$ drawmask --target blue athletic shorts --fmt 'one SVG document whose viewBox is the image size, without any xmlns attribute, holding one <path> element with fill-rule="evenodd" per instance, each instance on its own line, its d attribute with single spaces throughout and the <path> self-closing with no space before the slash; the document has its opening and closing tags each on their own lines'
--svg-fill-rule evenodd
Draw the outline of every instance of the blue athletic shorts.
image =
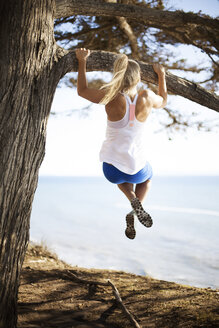
<svg viewBox="0 0 219 328">
<path fill-rule="evenodd" d="M 118 169 L 114 166 L 105 162 L 103 162 L 103 171 L 104 175 L 108 181 L 112 182 L 110 183 L 121 184 L 126 182 L 135 184 L 139 184 L 151 179 L 153 175 L 153 173 L 151 165 L 147 162 L 144 168 L 140 170 L 140 171 L 133 175 L 128 174 L 124 173 Z"/>
</svg>

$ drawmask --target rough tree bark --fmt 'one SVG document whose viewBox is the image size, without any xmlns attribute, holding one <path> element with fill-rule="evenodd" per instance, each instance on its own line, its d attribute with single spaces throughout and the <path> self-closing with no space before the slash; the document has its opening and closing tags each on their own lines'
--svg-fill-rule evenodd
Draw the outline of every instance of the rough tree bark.
<svg viewBox="0 0 219 328">
<path fill-rule="evenodd" d="M 44 156 L 45 150 L 46 128 L 52 101 L 58 81 L 69 71 L 78 69 L 74 53 L 69 53 L 57 46 L 53 34 L 53 20 L 55 16 L 55 0 L 1 0 L 0 5 L 0 99 L 0 328 L 16 328 L 16 306 L 20 272 L 29 238 L 29 224 L 31 209 L 38 178 L 38 171 Z M 111 71 L 115 55 L 108 53 L 94 52 L 88 62 L 88 70 L 98 70 Z M 143 77 L 148 76 L 155 82 L 155 76 L 150 67 L 142 64 Z M 171 89 L 175 90 L 174 83 L 181 85 L 171 77 L 168 83 Z M 83 1 L 80 6 L 84 6 Z"/>
<path fill-rule="evenodd" d="M 167 11 L 154 9 L 141 6 L 121 4 L 119 3 L 109 3 L 104 1 L 92 0 L 84 0 L 83 2 L 79 0 L 56 0 L 56 18 L 64 17 L 68 17 L 72 15 L 106 16 L 113 16 L 111 17 L 120 16 L 136 20 L 150 27 L 153 27 L 161 29 L 175 36 L 180 42 L 194 45 L 194 41 L 205 40 L 213 45 L 217 49 L 219 49 L 219 42 L 217 35 L 219 32 L 219 20 L 208 17 L 203 17 L 193 13 L 186 13 L 182 11 Z"/>
<path fill-rule="evenodd" d="M 55 5 L 53 0 L 40 0 L 36 1 L 30 0 L 2 0 L 0 8 L 1 12 L 0 29 L 0 152 L 0 328 L 7 328 L 16 327 L 16 308 L 19 277 L 22 264 L 29 237 L 29 222 L 32 203 L 37 183 L 39 168 L 44 156 L 45 148 L 46 125 L 54 93 L 59 80 L 56 68 L 56 45 L 53 35 L 53 18 Z"/>
</svg>

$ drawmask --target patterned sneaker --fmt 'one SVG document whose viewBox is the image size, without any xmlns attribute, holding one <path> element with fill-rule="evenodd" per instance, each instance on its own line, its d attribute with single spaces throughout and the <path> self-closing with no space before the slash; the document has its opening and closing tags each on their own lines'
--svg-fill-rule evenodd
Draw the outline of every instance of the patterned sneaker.
<svg viewBox="0 0 219 328">
<path fill-rule="evenodd" d="M 135 212 L 137 216 L 139 221 L 146 227 L 148 228 L 152 226 L 153 222 L 151 216 L 144 210 L 142 205 L 139 199 L 137 197 L 131 201 L 131 205 Z"/>
<path fill-rule="evenodd" d="M 126 224 L 127 226 L 125 231 L 125 235 L 130 239 L 134 239 L 136 235 L 136 233 L 134 225 L 134 216 L 135 212 L 133 211 L 132 211 L 126 215 Z"/>
</svg>

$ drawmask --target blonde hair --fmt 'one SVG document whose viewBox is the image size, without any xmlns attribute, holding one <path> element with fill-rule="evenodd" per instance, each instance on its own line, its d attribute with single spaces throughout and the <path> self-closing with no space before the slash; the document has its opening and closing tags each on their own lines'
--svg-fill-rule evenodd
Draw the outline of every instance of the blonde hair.
<svg viewBox="0 0 219 328">
<path fill-rule="evenodd" d="M 105 95 L 100 102 L 102 104 L 107 104 L 112 100 L 114 99 L 116 95 L 120 92 L 124 92 L 126 93 L 140 81 L 140 68 L 139 64 L 135 61 L 128 58 L 125 54 L 120 54 L 117 58 L 114 63 L 113 73 L 113 77 L 111 81 L 111 82 L 108 83 L 101 87 L 101 89 L 106 89 L 106 93 Z"/>
</svg>

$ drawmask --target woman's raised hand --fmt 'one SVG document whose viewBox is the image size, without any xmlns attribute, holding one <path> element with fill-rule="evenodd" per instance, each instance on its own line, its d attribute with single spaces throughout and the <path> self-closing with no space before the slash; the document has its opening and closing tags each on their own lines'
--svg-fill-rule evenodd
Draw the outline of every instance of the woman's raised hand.
<svg viewBox="0 0 219 328">
<path fill-rule="evenodd" d="M 90 50 L 88 49 L 82 48 L 78 48 L 80 49 L 76 49 L 76 51 L 75 51 L 77 59 L 80 61 L 86 60 L 89 56 L 90 54 Z"/>
<path fill-rule="evenodd" d="M 153 63 L 153 68 L 156 74 L 157 72 L 158 76 L 160 74 L 165 74 L 165 70 L 163 66 L 161 64 L 155 63 L 154 65 Z"/>
</svg>

